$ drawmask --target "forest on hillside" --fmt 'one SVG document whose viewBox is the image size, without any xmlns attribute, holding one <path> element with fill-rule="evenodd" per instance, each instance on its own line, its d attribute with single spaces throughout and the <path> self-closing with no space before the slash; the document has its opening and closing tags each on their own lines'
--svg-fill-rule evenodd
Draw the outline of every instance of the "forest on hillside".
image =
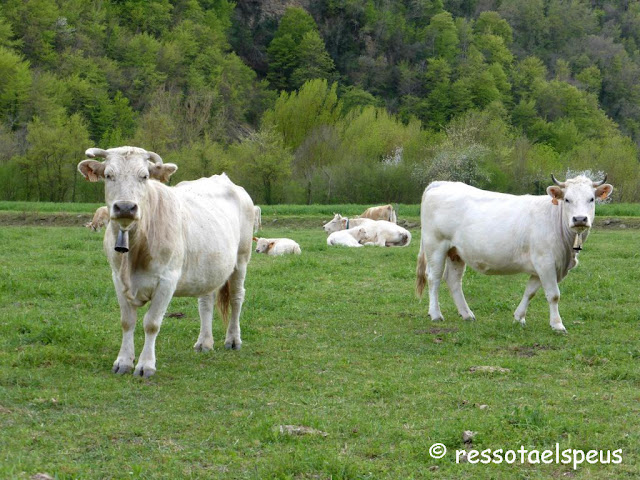
<svg viewBox="0 0 640 480">
<path fill-rule="evenodd" d="M 180 167 L 170 183 L 224 172 L 250 192 L 256 203 L 418 203 L 424 186 L 436 179 L 450 179 L 511 193 L 543 193 L 552 172 L 559 178 L 588 170 L 594 179 L 606 171 L 618 201 L 640 201 L 640 3 L 626 0 L 236 0 L 0 0 L 0 200 L 69 201 L 103 201 L 102 188 L 86 183 L 75 169 L 87 148 L 135 145 L 155 152 Z"/>
</svg>

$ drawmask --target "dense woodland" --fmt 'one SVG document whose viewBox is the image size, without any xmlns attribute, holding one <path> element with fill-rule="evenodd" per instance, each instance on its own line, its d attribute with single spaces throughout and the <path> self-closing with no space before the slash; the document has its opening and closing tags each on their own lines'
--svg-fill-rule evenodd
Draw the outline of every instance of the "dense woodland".
<svg viewBox="0 0 640 480">
<path fill-rule="evenodd" d="M 102 189 L 81 179 L 75 168 L 87 147 L 141 146 L 180 166 L 171 183 L 225 171 L 252 194 L 255 203 L 418 202 L 424 186 L 434 179 L 451 179 L 511 193 L 542 193 L 553 171 L 559 178 L 588 169 L 594 177 L 607 171 L 618 201 L 640 201 L 640 81 L 640 2 L 591 0 L 240 0 L 0 0 L 0 200 L 101 201 Z"/>
</svg>

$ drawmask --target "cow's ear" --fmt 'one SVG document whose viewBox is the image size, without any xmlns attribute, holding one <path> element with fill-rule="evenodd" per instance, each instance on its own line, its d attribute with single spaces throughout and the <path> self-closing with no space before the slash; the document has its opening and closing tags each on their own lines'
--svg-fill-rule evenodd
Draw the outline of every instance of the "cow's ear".
<svg viewBox="0 0 640 480">
<path fill-rule="evenodd" d="M 78 164 L 78 169 L 85 179 L 91 182 L 96 182 L 104 178 L 104 173 L 105 167 L 104 163 L 94 160 L 84 160 Z"/>
<path fill-rule="evenodd" d="M 168 181 L 172 174 L 176 172 L 178 168 L 175 164 L 171 163 L 161 164 L 159 165 L 151 163 L 149 165 L 149 171 L 150 177 L 164 183 Z"/>
<path fill-rule="evenodd" d="M 596 192 L 595 193 L 597 197 L 601 200 L 604 200 L 609 197 L 613 190 L 613 189 L 612 185 L 608 184 L 603 184 L 596 188 Z"/>
<path fill-rule="evenodd" d="M 561 200 L 564 196 L 563 192 L 561 188 L 557 186 L 548 186 L 547 191 L 548 195 L 552 197 L 552 202 L 554 205 L 558 205 L 558 200 Z"/>
<path fill-rule="evenodd" d="M 347 218 L 342 218 L 341 221 L 342 226 L 345 230 L 347 226 Z"/>
<path fill-rule="evenodd" d="M 275 244 L 275 242 L 271 241 L 273 242 L 269 242 L 268 247 L 269 250 L 273 248 Z"/>
<path fill-rule="evenodd" d="M 254 242 L 258 242 L 258 238 L 257 237 L 253 237 L 252 239 Z"/>
</svg>

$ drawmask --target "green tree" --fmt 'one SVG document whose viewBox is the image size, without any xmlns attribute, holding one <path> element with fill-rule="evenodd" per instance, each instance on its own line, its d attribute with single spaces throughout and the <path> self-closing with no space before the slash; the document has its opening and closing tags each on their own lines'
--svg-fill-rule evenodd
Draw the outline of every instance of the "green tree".
<svg viewBox="0 0 640 480">
<path fill-rule="evenodd" d="M 324 42 L 317 31 L 309 31 L 304 36 L 298 46 L 296 61 L 297 67 L 292 71 L 290 82 L 293 87 L 298 88 L 303 85 L 306 81 L 314 79 L 323 79 L 330 80 L 333 75 L 334 67 L 334 63 L 326 50 Z"/>
<path fill-rule="evenodd" d="M 291 77 L 297 69 L 306 67 L 301 61 L 299 49 L 302 45 L 304 50 L 303 55 L 312 56 L 315 63 L 314 67 L 323 70 L 329 67 L 328 61 L 330 58 L 320 46 L 321 41 L 315 21 L 304 9 L 297 7 L 288 7 L 281 19 L 277 30 L 267 49 L 269 64 L 267 79 L 273 88 L 280 90 L 290 90 L 297 87 Z M 301 70 L 296 77 L 296 81 L 304 81 L 304 75 Z M 315 32 L 316 36 L 308 36 L 304 46 L 305 36 L 311 32 Z"/>
<path fill-rule="evenodd" d="M 450 13 L 446 12 L 442 12 L 433 16 L 428 26 L 424 29 L 423 38 L 427 48 L 427 55 L 430 57 L 441 57 L 450 60 L 454 58 L 458 53 L 459 40 L 456 26 Z"/>
<path fill-rule="evenodd" d="M 312 129 L 321 125 L 334 125 L 339 118 L 342 108 L 337 96 L 337 84 L 328 85 L 327 81 L 323 79 L 317 79 L 306 82 L 298 92 L 287 93 L 282 91 L 273 108 L 265 112 L 263 119 L 263 125 L 274 129 L 282 135 L 285 146 L 294 150 L 301 144 Z"/>
<path fill-rule="evenodd" d="M 31 85 L 31 76 L 28 63 L 24 61 L 21 57 L 5 47 L 0 46 L 0 120 L 8 125 L 12 128 L 16 126 L 18 122 L 21 109 L 28 97 Z"/>
<path fill-rule="evenodd" d="M 229 150 L 236 174 L 241 181 L 240 183 L 246 187 L 256 203 L 272 204 L 282 199 L 282 190 L 284 182 L 291 176 L 291 165 L 293 157 L 290 149 L 286 147 L 280 133 L 275 130 L 267 128 L 251 135 L 238 144 L 232 145 Z"/>
<path fill-rule="evenodd" d="M 84 156 L 84 152 L 90 144 L 89 136 L 85 123 L 80 115 L 75 114 L 67 118 L 58 118 L 54 123 L 46 123 L 36 117 L 29 124 L 27 130 L 27 138 L 28 148 L 22 165 L 23 175 L 26 181 L 28 198 L 33 200 L 59 202 L 68 201 L 76 201 L 76 185 L 79 180 L 76 165 Z"/>
</svg>

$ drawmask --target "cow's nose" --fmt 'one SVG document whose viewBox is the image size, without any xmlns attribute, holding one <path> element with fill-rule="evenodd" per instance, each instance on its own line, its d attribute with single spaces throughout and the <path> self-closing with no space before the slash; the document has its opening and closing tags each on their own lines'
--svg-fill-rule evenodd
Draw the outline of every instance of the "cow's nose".
<svg viewBox="0 0 640 480">
<path fill-rule="evenodd" d="M 127 201 L 120 201 L 114 203 L 113 208 L 113 213 L 116 218 L 135 218 L 137 211 L 137 206 L 135 203 Z"/>
<path fill-rule="evenodd" d="M 588 217 L 586 216 L 575 216 L 574 215 L 573 220 L 574 225 L 587 225 L 588 223 Z"/>
</svg>

